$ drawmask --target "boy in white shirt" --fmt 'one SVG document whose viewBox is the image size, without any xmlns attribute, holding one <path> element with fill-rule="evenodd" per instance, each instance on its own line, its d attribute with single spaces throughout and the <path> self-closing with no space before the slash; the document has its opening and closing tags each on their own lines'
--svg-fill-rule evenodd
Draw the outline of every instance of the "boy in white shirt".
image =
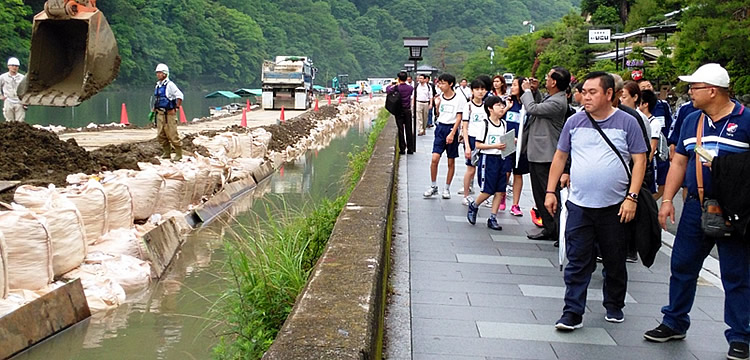
<svg viewBox="0 0 750 360">
<path fill-rule="evenodd" d="M 463 183 L 464 187 L 463 192 L 464 197 L 462 201 L 463 205 L 467 205 L 473 200 L 469 195 L 473 190 L 473 180 L 476 173 L 476 168 L 477 164 L 472 162 L 472 153 L 475 152 L 475 141 L 477 137 L 481 136 L 486 126 L 484 121 L 487 121 L 487 114 L 484 108 L 484 97 L 487 92 L 486 86 L 482 80 L 475 79 L 471 84 L 472 97 L 468 104 L 466 117 L 462 119 L 462 133 L 469 136 L 463 136 L 464 149 L 464 153 L 466 160 L 466 171 Z"/>
<path fill-rule="evenodd" d="M 443 93 L 438 99 L 435 135 L 433 146 L 430 170 L 431 176 L 431 187 L 423 194 L 425 198 L 430 198 L 438 194 L 437 175 L 439 161 L 443 152 L 446 152 L 448 159 L 448 170 L 446 178 L 446 185 L 442 195 L 442 199 L 450 199 L 450 187 L 455 171 L 455 160 L 458 156 L 458 140 L 459 128 L 467 104 L 465 98 L 454 91 L 455 78 L 452 74 L 441 74 L 438 80 L 438 86 Z"/>
</svg>

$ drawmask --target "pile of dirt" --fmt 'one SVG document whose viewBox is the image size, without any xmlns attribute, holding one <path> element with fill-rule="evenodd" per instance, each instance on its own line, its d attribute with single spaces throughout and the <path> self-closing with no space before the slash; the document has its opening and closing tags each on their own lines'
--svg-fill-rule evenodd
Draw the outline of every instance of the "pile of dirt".
<svg viewBox="0 0 750 360">
<path fill-rule="evenodd" d="M 156 139 L 143 142 L 118 144 L 105 146 L 91 152 L 91 156 L 101 168 L 101 171 L 123 169 L 128 169 L 139 170 L 137 162 L 149 162 L 155 164 L 159 164 L 158 156 L 162 154 L 162 148 Z M 183 151 L 187 153 L 197 153 L 208 158 L 210 152 L 204 147 L 193 144 L 193 140 L 196 136 L 191 134 L 184 137 L 181 141 Z"/>
<path fill-rule="evenodd" d="M 338 108 L 333 105 L 326 105 L 318 108 L 321 111 L 310 111 L 278 125 L 272 125 L 262 127 L 273 135 L 269 146 L 269 150 L 275 151 L 279 152 L 285 150 L 288 146 L 296 144 L 299 139 L 308 136 L 312 127 L 314 129 L 315 121 L 327 118 L 333 118 L 337 116 L 338 112 Z"/>
<path fill-rule="evenodd" d="M 60 140 L 56 134 L 43 130 L 35 129 L 26 123 L 18 122 L 2 122 L 0 126 L 0 180 L 18 180 L 30 183 L 53 183 L 59 185 L 65 185 L 65 179 L 68 174 L 81 172 L 90 173 L 100 170 L 98 164 L 85 149 L 81 147 L 72 139 L 65 141 Z"/>
</svg>

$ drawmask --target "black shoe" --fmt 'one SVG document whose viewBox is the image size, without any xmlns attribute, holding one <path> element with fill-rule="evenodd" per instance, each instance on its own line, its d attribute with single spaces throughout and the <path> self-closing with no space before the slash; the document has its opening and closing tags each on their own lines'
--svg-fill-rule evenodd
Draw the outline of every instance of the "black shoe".
<svg viewBox="0 0 750 360">
<path fill-rule="evenodd" d="M 750 357 L 749 348 L 747 343 L 737 342 L 731 342 L 729 350 L 727 354 L 727 359 L 732 360 L 748 360 Z"/>
<path fill-rule="evenodd" d="M 643 334 L 644 338 L 650 341 L 663 343 L 672 340 L 680 340 L 685 338 L 686 334 L 677 332 L 672 329 L 665 324 L 661 324 L 656 328 L 648 331 Z"/>
<path fill-rule="evenodd" d="M 554 247 L 559 248 L 559 240 L 556 240 L 553 245 Z"/>
<path fill-rule="evenodd" d="M 613 323 L 620 323 L 624 322 L 624 315 L 622 310 L 620 309 L 607 309 L 605 317 L 605 321 Z"/>
<path fill-rule="evenodd" d="M 406 152 L 402 150 L 400 151 L 399 152 L 400 155 L 404 155 L 405 153 Z"/>
<path fill-rule="evenodd" d="M 413 150 L 409 150 L 408 152 L 407 150 L 407 154 L 414 154 L 414 151 Z"/>
<path fill-rule="evenodd" d="M 478 207 L 475 206 L 473 202 L 470 202 L 468 206 L 467 217 L 468 222 L 473 225 L 476 224 L 476 220 L 478 211 Z"/>
<path fill-rule="evenodd" d="M 533 240 L 556 240 L 554 236 L 544 231 L 543 231 L 536 234 L 527 234 L 527 238 Z"/>
<path fill-rule="evenodd" d="M 583 327 L 582 320 L 582 316 L 571 312 L 565 312 L 559 320 L 555 324 L 555 328 L 560 331 L 572 331 Z"/>
<path fill-rule="evenodd" d="M 496 218 L 489 217 L 487 224 L 488 228 L 495 230 L 501 231 L 502 230 L 502 226 L 498 224 Z"/>
<path fill-rule="evenodd" d="M 636 254 L 628 254 L 626 257 L 626 262 L 631 263 L 636 263 L 638 260 L 638 255 Z"/>
</svg>

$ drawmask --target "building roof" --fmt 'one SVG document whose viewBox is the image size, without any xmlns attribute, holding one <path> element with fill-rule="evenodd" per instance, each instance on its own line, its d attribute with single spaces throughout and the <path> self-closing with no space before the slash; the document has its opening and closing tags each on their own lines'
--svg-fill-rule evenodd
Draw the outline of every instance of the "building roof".
<svg viewBox="0 0 750 360">
<path fill-rule="evenodd" d="M 677 31 L 677 24 L 668 24 L 666 25 L 659 25 L 647 27 L 640 28 L 627 33 L 620 33 L 612 35 L 611 40 L 624 40 L 636 36 L 656 34 L 673 33 Z"/>
<path fill-rule="evenodd" d="M 241 88 L 234 91 L 235 94 L 243 97 L 256 96 L 262 96 L 262 90 L 260 89 L 255 89 Z"/>
<path fill-rule="evenodd" d="M 214 98 L 223 97 L 227 98 L 232 99 L 240 98 L 240 96 L 230 91 L 215 91 L 211 93 L 210 93 L 205 96 L 205 98 Z"/>
</svg>

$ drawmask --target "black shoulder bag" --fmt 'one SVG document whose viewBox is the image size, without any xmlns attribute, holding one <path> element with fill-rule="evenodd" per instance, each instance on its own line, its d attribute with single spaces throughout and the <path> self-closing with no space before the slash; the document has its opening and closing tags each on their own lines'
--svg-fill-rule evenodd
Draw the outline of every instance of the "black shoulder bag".
<svg viewBox="0 0 750 360">
<path fill-rule="evenodd" d="M 649 267 L 653 264 L 657 253 L 661 245 L 661 231 L 658 221 L 658 208 L 655 200 L 650 192 L 645 186 L 641 186 L 639 193 L 635 217 L 629 224 L 631 230 L 627 235 L 635 237 L 635 244 L 641 260 L 644 266 Z M 632 175 L 629 167 L 620 153 L 588 111 L 586 114 L 593 126 L 619 158 L 628 176 L 629 182 L 632 182 Z"/>
</svg>

